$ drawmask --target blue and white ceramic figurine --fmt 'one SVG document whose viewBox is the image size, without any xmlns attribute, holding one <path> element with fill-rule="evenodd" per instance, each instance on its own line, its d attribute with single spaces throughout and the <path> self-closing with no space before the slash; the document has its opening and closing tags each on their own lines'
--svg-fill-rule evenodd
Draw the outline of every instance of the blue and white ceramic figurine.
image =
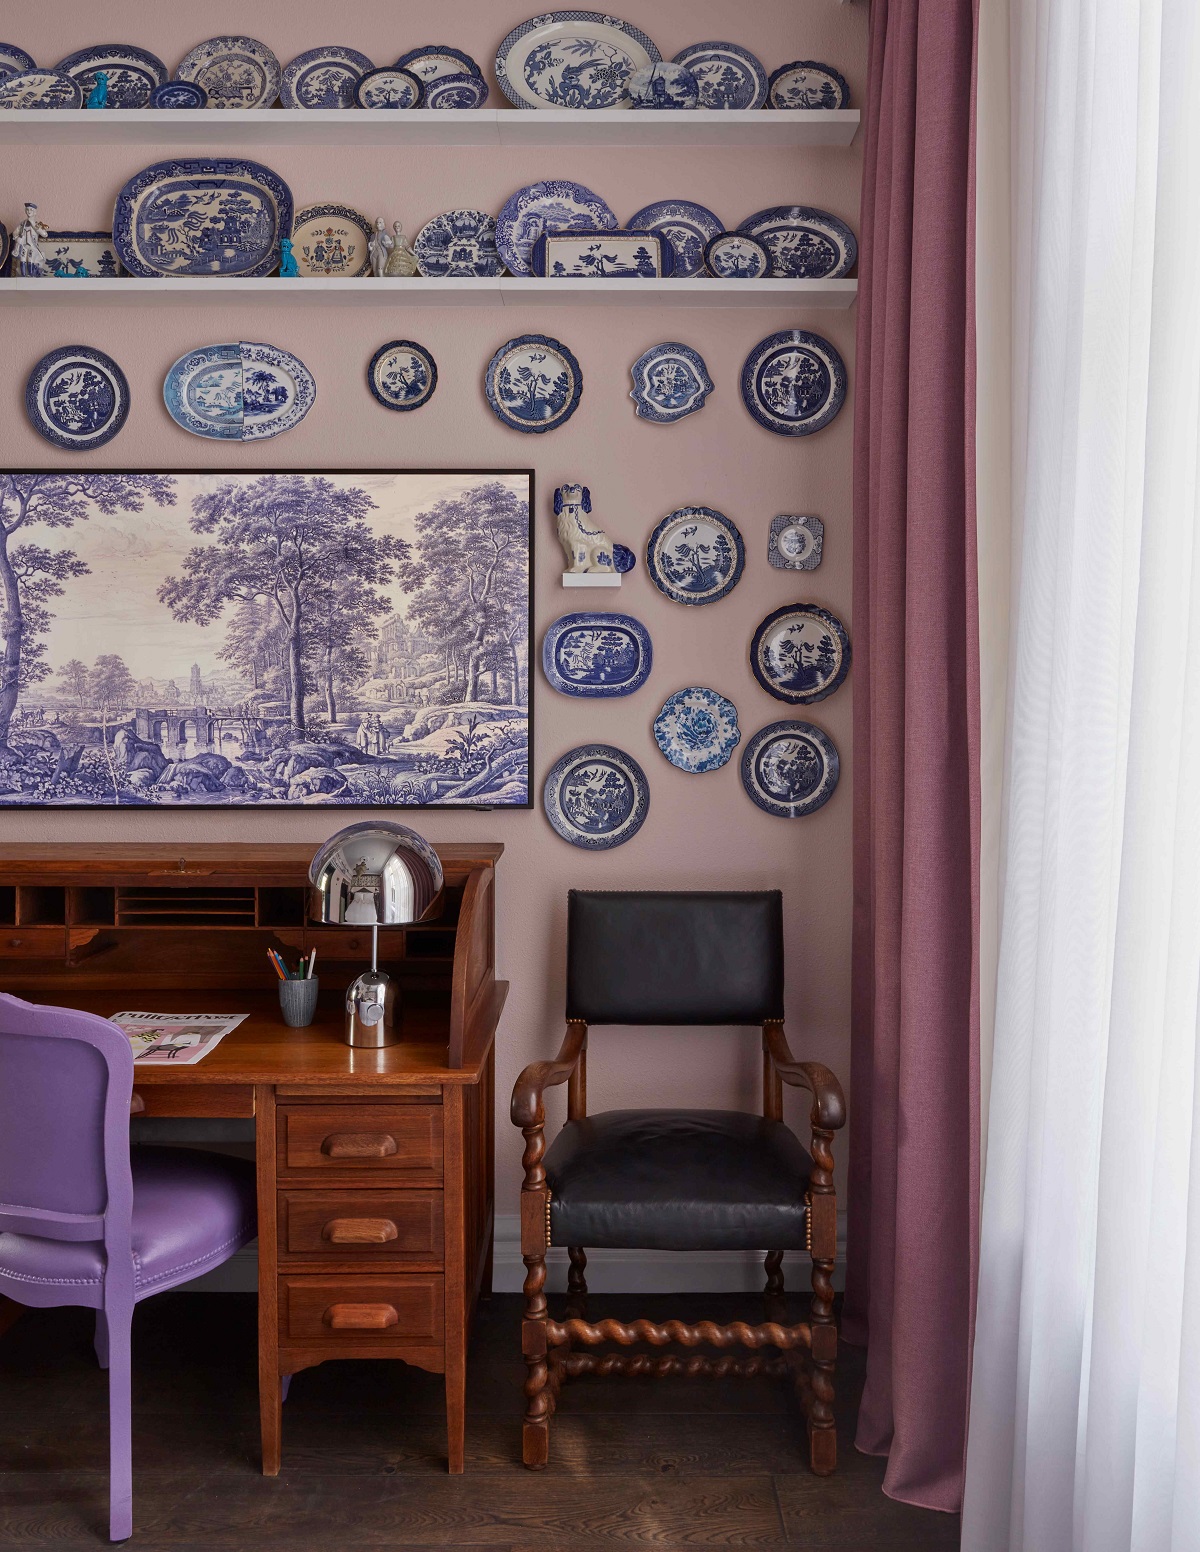
<svg viewBox="0 0 1200 1552">
<path fill-rule="evenodd" d="M 707 273 L 716 278 L 729 279 L 756 279 L 768 277 L 772 266 L 771 254 L 763 242 L 747 233 L 737 232 L 724 232 L 709 241 L 704 248 L 704 266 Z"/>
<path fill-rule="evenodd" d="M 847 224 L 829 213 L 811 207 L 795 206 L 777 206 L 758 211 L 740 224 L 738 230 L 760 240 L 771 254 L 772 264 L 770 273 L 773 278 L 824 279 L 841 278 L 849 274 L 857 259 L 857 243 L 854 234 Z"/>
<path fill-rule="evenodd" d="M 425 347 L 407 340 L 394 340 L 380 347 L 373 356 L 367 369 L 367 381 L 372 394 L 380 404 L 389 409 L 399 411 L 415 410 L 428 402 L 437 387 L 438 373 L 435 360 Z"/>
<path fill-rule="evenodd" d="M 12 265 L 17 277 L 36 278 L 45 276 L 49 269 L 47 258 L 40 245 L 42 241 L 48 239 L 49 229 L 38 218 L 38 205 L 28 202 L 24 205 L 25 216 L 15 229 L 12 241 Z"/>
<path fill-rule="evenodd" d="M 668 61 L 658 61 L 634 72 L 628 79 L 628 92 L 633 108 L 672 110 L 689 110 L 699 107 L 700 93 L 697 77 L 685 66 Z"/>
<path fill-rule="evenodd" d="M 460 50 L 446 45 L 429 44 L 410 50 L 395 61 L 396 67 L 406 69 L 419 79 L 425 90 L 432 81 L 446 76 L 467 73 L 482 78 L 482 72 L 473 58 Z"/>
<path fill-rule="evenodd" d="M 803 330 L 785 330 L 768 336 L 752 349 L 743 366 L 740 383 L 743 400 L 752 417 L 768 430 L 780 435 L 796 436 L 809 435 L 827 426 L 843 407 L 847 388 L 846 370 L 841 357 L 831 343 L 820 336 Z"/>
<path fill-rule="evenodd" d="M 38 109 L 42 110 L 82 108 L 84 96 L 79 83 L 75 78 L 62 72 L 33 69 L 10 75 L 0 81 L 0 110 Z"/>
<path fill-rule="evenodd" d="M 545 335 L 529 334 L 510 339 L 497 350 L 486 369 L 485 392 L 495 414 L 505 424 L 518 431 L 539 434 L 563 425 L 573 414 L 581 397 L 583 378 L 579 363 L 568 347 Z"/>
<path fill-rule="evenodd" d="M 656 423 L 671 424 L 696 412 L 704 406 L 707 397 L 714 389 L 703 359 L 698 352 L 679 342 L 665 342 L 652 347 L 641 355 L 631 368 L 633 384 L 630 395 L 635 404 L 637 417 Z"/>
<path fill-rule="evenodd" d="M 291 190 L 275 172 L 260 163 L 240 158 L 176 159 L 155 163 L 134 175 L 118 193 L 114 213 L 113 241 L 120 261 L 131 275 L 144 277 L 213 274 L 252 277 L 268 275 L 277 263 L 280 237 L 292 231 L 293 205 Z"/>
<path fill-rule="evenodd" d="M 153 91 L 167 81 L 169 73 L 163 60 L 147 50 L 129 44 L 104 44 L 75 51 L 59 61 L 56 69 L 77 79 L 86 97 L 98 83 L 100 72 L 106 76 L 107 98 L 103 104 L 93 104 L 89 97 L 88 106 L 104 106 L 117 109 L 142 109 L 149 105 Z"/>
<path fill-rule="evenodd" d="M 850 107 L 850 94 L 848 84 L 838 71 L 826 64 L 808 60 L 791 62 L 781 66 L 771 74 L 768 85 L 768 105 L 778 110 L 844 109 Z"/>
<path fill-rule="evenodd" d="M 760 109 L 766 101 L 768 88 L 767 74 L 761 62 L 750 51 L 732 43 L 715 41 L 693 44 L 674 55 L 674 63 L 688 67 L 698 81 L 701 107 L 708 109 Z"/>
<path fill-rule="evenodd" d="M 543 641 L 542 664 L 547 681 L 556 692 L 575 698 L 615 698 L 632 694 L 646 682 L 653 666 L 652 640 L 642 623 L 627 614 L 580 612 L 563 615 L 550 626 Z"/>
<path fill-rule="evenodd" d="M 515 276 L 532 275 L 531 256 L 533 245 L 544 231 L 558 232 L 578 230 L 615 230 L 619 224 L 615 214 L 603 199 L 585 186 L 568 180 L 544 180 L 517 190 L 506 202 L 497 219 L 496 236 L 497 248 L 510 273 Z"/>
<path fill-rule="evenodd" d="M 695 202 L 686 200 L 663 200 L 647 205 L 635 213 L 627 222 L 630 229 L 655 232 L 667 238 L 675 254 L 675 278 L 686 278 L 703 273 L 705 244 L 722 231 L 723 223 L 710 209 Z"/>
<path fill-rule="evenodd" d="M 306 207 L 296 213 L 290 236 L 301 276 L 329 278 L 357 277 L 365 274 L 370 266 L 369 246 L 374 228 L 370 220 L 359 211 L 337 204 L 320 204 Z"/>
<path fill-rule="evenodd" d="M 780 514 L 772 519 L 768 545 L 768 561 L 774 568 L 790 570 L 814 570 L 821 564 L 824 529 L 822 519 L 814 515 L 796 515 Z"/>
<path fill-rule="evenodd" d="M 662 55 L 648 36 L 628 23 L 592 10 L 561 10 L 537 16 L 515 27 L 500 43 L 495 63 L 496 78 L 505 96 L 518 108 L 604 109 L 629 106 L 628 81 L 636 71 L 659 61 Z"/>
<path fill-rule="evenodd" d="M 653 725 L 654 736 L 660 750 L 670 763 L 691 774 L 702 774 L 718 769 L 728 762 L 741 738 L 736 709 L 732 702 L 710 688 L 694 686 L 675 693 L 664 703 Z"/>
<path fill-rule="evenodd" d="M 774 611 L 761 622 L 754 634 L 749 654 L 752 670 L 760 685 L 776 698 L 796 704 L 811 704 L 830 696 L 842 685 L 852 662 L 849 637 L 841 621 L 828 611 L 811 604 L 793 604 Z"/>
<path fill-rule="evenodd" d="M 473 110 L 481 108 L 489 94 L 489 86 L 482 76 L 476 73 L 461 72 L 456 74 L 435 77 L 424 84 L 422 106 L 434 110 Z"/>
<path fill-rule="evenodd" d="M 783 720 L 768 725 L 753 735 L 742 754 L 741 775 L 744 789 L 755 804 L 769 814 L 787 818 L 803 817 L 816 811 L 828 801 L 837 787 L 840 771 L 838 752 L 827 734 L 813 724 L 798 720 Z"/>
<path fill-rule="evenodd" d="M 416 237 L 415 250 L 421 274 L 430 277 L 489 277 L 499 275 L 503 268 L 496 244 L 496 219 L 486 212 L 474 210 L 452 210 L 433 218 Z"/>
<path fill-rule="evenodd" d="M 356 89 L 361 78 L 373 68 L 373 61 L 359 51 L 345 46 L 331 45 L 310 49 L 295 57 L 283 68 L 280 86 L 280 100 L 283 108 L 312 110 L 323 109 L 346 109 L 354 106 Z"/>
<path fill-rule="evenodd" d="M 606 850 L 625 843 L 641 828 L 649 811 L 649 786 L 639 763 L 621 749 L 605 744 L 592 744 L 571 749 L 554 764 L 543 787 L 543 805 L 549 823 L 562 838 L 581 849 Z"/>
<path fill-rule="evenodd" d="M 208 438 L 245 441 L 264 440 L 291 429 L 303 419 L 315 400 L 317 386 L 307 368 L 293 355 L 264 343 L 245 342 L 211 345 L 190 352 L 172 364 L 164 383 L 164 402 L 172 418 L 186 431 Z"/>
<path fill-rule="evenodd" d="M 723 514 L 706 506 L 688 506 L 670 513 L 656 526 L 647 544 L 647 567 L 652 581 L 670 600 L 689 605 L 705 605 L 726 596 L 741 578 L 745 561 L 744 544 L 739 529 Z"/>
<path fill-rule="evenodd" d="M 557 487 L 554 493 L 553 506 L 558 536 L 568 565 L 563 574 L 564 585 L 574 585 L 574 579 L 595 575 L 619 584 L 612 541 L 592 517 L 591 489 L 579 483 L 569 483 Z"/>
<path fill-rule="evenodd" d="M 44 251 L 49 272 L 58 277 L 116 278 L 122 272 L 114 251 L 111 233 L 102 231 L 62 231 L 52 230 L 44 237 Z"/>
<path fill-rule="evenodd" d="M 411 71 L 394 66 L 385 66 L 365 72 L 358 81 L 355 90 L 355 101 L 360 108 L 372 110 L 406 110 L 420 106 L 423 90 L 421 81 Z"/>
<path fill-rule="evenodd" d="M 674 273 L 675 257 L 669 241 L 657 232 L 622 230 L 585 230 L 566 232 L 543 232 L 534 244 L 530 256 L 534 276 L 546 278 L 641 279 L 668 278 Z"/>
<path fill-rule="evenodd" d="M 278 98 L 282 80 L 282 71 L 278 59 L 266 45 L 251 37 L 228 35 L 206 40 L 191 50 L 181 62 L 176 72 L 177 78 L 195 82 L 205 88 L 211 109 L 268 109 Z"/>
<path fill-rule="evenodd" d="M 110 441 L 123 427 L 129 410 L 129 387 L 121 368 L 108 355 L 87 346 L 65 346 L 48 353 L 37 364 L 27 379 L 25 401 L 29 421 L 40 434 L 57 447 L 75 451 L 89 451 Z"/>
<path fill-rule="evenodd" d="M 194 110 L 206 108 L 208 101 L 207 94 L 201 86 L 194 82 L 171 80 L 155 88 L 150 95 L 148 106 L 155 109 L 171 109 Z"/>
</svg>

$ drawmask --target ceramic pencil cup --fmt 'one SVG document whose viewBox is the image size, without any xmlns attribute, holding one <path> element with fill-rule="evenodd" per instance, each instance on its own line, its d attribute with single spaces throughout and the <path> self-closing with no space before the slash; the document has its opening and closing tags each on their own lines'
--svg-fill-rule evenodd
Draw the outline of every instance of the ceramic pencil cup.
<svg viewBox="0 0 1200 1552">
<path fill-rule="evenodd" d="M 316 1009 L 320 979 L 314 978 L 281 980 L 278 986 L 281 1012 L 285 1024 L 294 1028 L 306 1027 L 312 1024 Z"/>
</svg>

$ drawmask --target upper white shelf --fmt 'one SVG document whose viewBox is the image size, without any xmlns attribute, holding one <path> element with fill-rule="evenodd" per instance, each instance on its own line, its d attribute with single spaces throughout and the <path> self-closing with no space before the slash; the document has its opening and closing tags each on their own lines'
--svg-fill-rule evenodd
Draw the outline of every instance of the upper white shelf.
<svg viewBox="0 0 1200 1552">
<path fill-rule="evenodd" d="M 272 145 L 457 145 L 762 147 L 847 146 L 854 140 L 860 121 L 859 110 L 558 110 L 483 109 L 471 111 L 412 110 L 391 112 L 359 110 L 20 110 L 0 111 L 0 144 L 122 144 L 173 147 L 221 148 Z"/>
</svg>

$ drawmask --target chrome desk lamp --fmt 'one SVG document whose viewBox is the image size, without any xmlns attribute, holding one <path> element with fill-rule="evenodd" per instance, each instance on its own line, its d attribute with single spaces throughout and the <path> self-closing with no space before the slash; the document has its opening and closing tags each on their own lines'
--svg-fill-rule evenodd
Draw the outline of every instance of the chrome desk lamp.
<svg viewBox="0 0 1200 1552">
<path fill-rule="evenodd" d="M 323 924 L 372 927 L 371 971 L 360 974 L 346 990 L 344 1040 L 352 1047 L 381 1048 L 399 1040 L 395 1003 L 397 990 L 387 973 L 377 968 L 378 926 L 407 926 L 439 916 L 443 901 L 443 871 L 435 850 L 416 831 L 394 822 L 362 822 L 339 831 L 323 844 L 310 864 L 310 918 Z"/>
</svg>

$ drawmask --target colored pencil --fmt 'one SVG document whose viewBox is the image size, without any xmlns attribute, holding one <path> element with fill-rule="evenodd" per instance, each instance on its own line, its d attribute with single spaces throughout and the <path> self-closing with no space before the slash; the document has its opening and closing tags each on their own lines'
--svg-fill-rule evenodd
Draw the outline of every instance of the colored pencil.
<svg viewBox="0 0 1200 1552">
<path fill-rule="evenodd" d="M 276 957 L 271 949 L 267 949 L 268 958 L 277 975 L 281 980 L 286 978 L 281 970 Z"/>
</svg>

